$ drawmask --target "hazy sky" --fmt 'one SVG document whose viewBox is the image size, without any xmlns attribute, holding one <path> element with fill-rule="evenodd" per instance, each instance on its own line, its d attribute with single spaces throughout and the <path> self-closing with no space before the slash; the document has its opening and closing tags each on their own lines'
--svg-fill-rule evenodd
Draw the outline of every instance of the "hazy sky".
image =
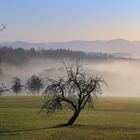
<svg viewBox="0 0 140 140">
<path fill-rule="evenodd" d="M 7 23 L 7 29 L 0 33 L 0 40 L 11 40 L 13 41 L 18 40 L 36 42 L 50 42 L 57 41 L 80 40 L 95 40 L 100 39 L 104 40 L 118 38 L 122 38 L 132 40 L 140 40 L 140 0 L 0 0 L 0 23 Z"/>
</svg>

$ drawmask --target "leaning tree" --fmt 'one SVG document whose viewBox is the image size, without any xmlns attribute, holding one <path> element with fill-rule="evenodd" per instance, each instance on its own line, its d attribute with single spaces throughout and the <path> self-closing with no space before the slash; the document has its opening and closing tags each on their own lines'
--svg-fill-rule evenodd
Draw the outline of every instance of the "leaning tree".
<svg viewBox="0 0 140 140">
<path fill-rule="evenodd" d="M 71 125 L 74 123 L 81 112 L 86 106 L 91 107 L 93 107 L 94 97 L 98 96 L 97 95 L 102 93 L 102 86 L 104 82 L 100 77 L 91 75 L 84 71 L 83 66 L 78 62 L 75 63 L 75 64 L 68 66 L 67 65 L 65 66 L 66 70 L 66 76 L 58 79 L 60 80 L 55 80 L 49 79 L 48 81 L 48 85 L 45 89 L 43 95 L 44 102 L 42 108 L 42 110 L 46 111 L 46 113 L 52 113 L 58 110 L 60 110 L 64 108 L 65 107 L 67 107 L 73 111 L 73 115 L 71 117 L 65 125 Z"/>
</svg>

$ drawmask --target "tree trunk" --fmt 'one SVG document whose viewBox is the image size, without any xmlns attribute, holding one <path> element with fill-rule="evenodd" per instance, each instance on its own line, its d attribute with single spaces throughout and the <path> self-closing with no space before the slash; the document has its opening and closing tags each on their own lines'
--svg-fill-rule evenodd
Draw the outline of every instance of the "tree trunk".
<svg viewBox="0 0 140 140">
<path fill-rule="evenodd" d="M 67 125 L 71 125 L 75 122 L 78 117 L 80 112 L 78 112 L 78 111 L 74 113 L 72 117 L 71 117 L 67 123 Z"/>
</svg>

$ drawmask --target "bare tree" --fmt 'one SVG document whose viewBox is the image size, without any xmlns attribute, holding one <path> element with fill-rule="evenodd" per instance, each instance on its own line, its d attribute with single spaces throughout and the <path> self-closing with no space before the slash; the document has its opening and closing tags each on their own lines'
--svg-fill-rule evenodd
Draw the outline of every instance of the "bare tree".
<svg viewBox="0 0 140 140">
<path fill-rule="evenodd" d="M 2 95 L 6 92 L 10 90 L 11 89 L 7 89 L 7 87 L 2 83 L 0 87 L 0 97 Z"/>
<path fill-rule="evenodd" d="M 80 63 L 78 62 L 76 62 L 76 64 L 68 66 L 66 66 L 66 77 L 60 78 L 58 79 L 60 80 L 55 80 L 49 79 L 49 84 L 45 89 L 45 90 L 43 94 L 44 103 L 41 109 L 46 111 L 46 113 L 52 113 L 60 109 L 61 110 L 65 106 L 69 107 L 73 112 L 73 114 L 71 118 L 68 121 L 66 125 L 72 125 L 75 121 L 81 112 L 85 107 L 85 106 L 92 107 L 93 107 L 93 100 L 97 95 L 102 93 L 102 89 L 101 86 L 103 85 L 104 81 L 98 77 L 97 77 L 87 74 Z"/>
<path fill-rule="evenodd" d="M 15 77 L 12 83 L 13 83 L 12 88 L 10 89 L 12 89 L 14 93 L 16 93 L 17 96 L 19 92 L 21 92 L 23 85 L 21 84 L 21 80 L 17 77 Z"/>
<path fill-rule="evenodd" d="M 6 29 L 6 24 L 2 24 L 0 30 L 1 31 L 5 29 Z"/>
<path fill-rule="evenodd" d="M 27 89 L 32 92 L 32 93 L 34 96 L 36 92 L 38 95 L 40 91 L 43 87 L 43 83 L 42 79 L 35 75 L 33 75 L 32 77 L 31 75 L 31 79 L 30 77 L 26 82 Z"/>
</svg>

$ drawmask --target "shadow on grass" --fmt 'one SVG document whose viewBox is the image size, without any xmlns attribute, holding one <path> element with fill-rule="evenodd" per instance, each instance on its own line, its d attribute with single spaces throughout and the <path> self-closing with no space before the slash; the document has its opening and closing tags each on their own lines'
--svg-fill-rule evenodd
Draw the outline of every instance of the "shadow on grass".
<svg viewBox="0 0 140 140">
<path fill-rule="evenodd" d="M 109 130 L 114 131 L 124 130 L 129 131 L 136 131 L 140 130 L 140 127 L 138 127 L 130 126 L 132 127 L 128 126 L 130 127 L 126 126 L 119 126 L 105 125 L 97 125 L 93 124 L 95 125 L 87 124 L 74 124 L 70 126 L 71 125 L 63 124 L 59 124 L 61 125 L 57 125 L 50 128 L 71 128 L 75 129 L 75 128 L 87 130 L 95 129 L 100 131 L 101 130 L 105 131 L 103 130 L 111 131 Z"/>
<path fill-rule="evenodd" d="M 0 129 L 0 134 L 5 133 L 16 133 L 20 132 L 18 133 L 23 132 L 35 131 L 44 130 L 52 128 L 50 127 L 46 128 L 35 128 L 31 129 L 33 128 L 29 129 L 25 129 L 13 130 L 3 130 L 1 131 Z"/>
<path fill-rule="evenodd" d="M 16 133 L 31 132 L 43 130 L 46 130 L 56 128 L 73 128 L 88 129 L 86 130 L 90 129 L 103 130 L 116 130 L 114 131 L 119 130 L 132 130 L 130 131 L 135 130 L 140 130 L 140 128 L 132 127 L 128 127 L 122 126 L 124 127 L 120 126 L 101 126 L 97 125 L 83 124 L 76 124 L 69 126 L 71 125 L 64 124 L 60 124 L 55 126 L 50 127 L 38 128 L 25 129 L 13 130 L 0 130 L 0 134 L 9 134 Z"/>
<path fill-rule="evenodd" d="M 44 130 L 56 128 L 61 128 L 69 126 L 66 124 L 61 124 L 59 125 L 54 126 L 50 127 L 39 128 L 35 128 L 26 129 L 12 130 L 0 130 L 0 134 L 13 133 L 17 133 L 26 132 L 30 132 Z"/>
</svg>

